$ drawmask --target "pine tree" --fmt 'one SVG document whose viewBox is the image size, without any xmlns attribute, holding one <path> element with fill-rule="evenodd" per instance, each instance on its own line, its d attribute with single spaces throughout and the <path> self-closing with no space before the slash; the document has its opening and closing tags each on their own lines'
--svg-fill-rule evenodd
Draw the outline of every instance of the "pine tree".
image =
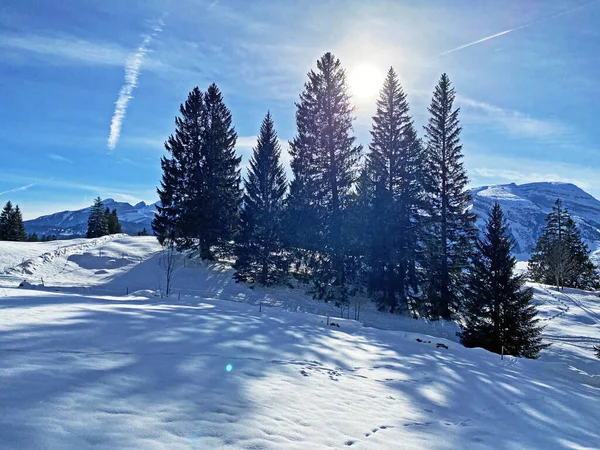
<svg viewBox="0 0 600 450">
<path fill-rule="evenodd" d="M 410 116 L 408 102 L 394 70 L 390 68 L 377 102 L 377 111 L 373 118 L 372 141 L 367 159 L 367 174 L 372 178 L 373 192 L 372 206 L 375 210 L 368 215 L 370 219 L 367 226 L 371 233 L 372 239 L 369 243 L 369 264 L 370 268 L 369 291 L 381 309 L 389 309 L 392 313 L 397 309 L 406 310 L 418 290 L 417 263 L 420 253 L 420 210 L 423 206 L 423 181 L 422 164 L 423 152 Z"/>
<path fill-rule="evenodd" d="M 94 203 L 90 210 L 88 221 L 88 229 L 86 235 L 87 238 L 95 238 L 104 236 L 108 234 L 108 226 L 105 212 L 103 203 L 99 196 L 94 201 Z"/>
<path fill-rule="evenodd" d="M 142 230 L 137 233 L 137 236 L 148 236 L 149 234 L 146 228 L 144 227 Z"/>
<path fill-rule="evenodd" d="M 465 324 L 461 339 L 465 347 L 481 347 L 493 352 L 533 358 L 547 345 L 542 344 L 541 330 L 535 307 L 531 302 L 533 291 L 530 287 L 523 289 L 524 281 L 523 277 L 514 273 L 516 261 L 511 252 L 514 247 L 514 241 L 500 205 L 496 202 L 487 220 L 484 236 L 478 239 L 477 250 L 468 279 L 465 306 Z"/>
<path fill-rule="evenodd" d="M 529 270 L 534 281 L 547 284 L 553 284 L 559 289 L 566 287 L 585 289 L 596 289 L 600 284 L 599 276 L 596 268 L 589 258 L 589 249 L 582 239 L 578 229 L 568 210 L 563 207 L 561 200 L 557 199 L 551 211 L 547 216 L 545 226 L 532 253 L 529 263 Z"/>
<path fill-rule="evenodd" d="M 281 150 L 270 113 L 267 114 L 262 123 L 257 143 L 250 161 L 247 176 L 244 182 L 245 190 L 241 215 L 241 227 L 235 251 L 237 259 L 234 267 L 236 271 L 234 276 L 238 281 L 253 282 L 268 285 L 279 282 L 287 272 L 287 262 L 281 237 L 283 233 L 282 224 L 283 203 L 287 185 L 284 168 L 280 161 Z"/>
<path fill-rule="evenodd" d="M 108 234 L 118 234 L 122 233 L 122 229 L 121 226 L 116 209 L 113 209 L 111 213 L 110 211 L 106 217 L 107 218 Z M 107 210 L 108 212 L 108 207 Z"/>
<path fill-rule="evenodd" d="M 426 306 L 432 316 L 449 319 L 453 312 L 459 311 L 463 293 L 465 269 L 469 263 L 477 233 L 474 223 L 476 216 L 468 209 L 470 194 L 466 188 L 468 181 L 462 160 L 462 147 L 460 143 L 459 109 L 454 109 L 455 92 L 447 75 L 443 74 L 435 89 L 429 110 L 430 116 L 429 121 L 425 128 L 426 135 L 425 139 L 426 147 L 425 154 L 426 189 L 427 235 L 425 239 L 425 260 L 424 267 L 428 279 L 424 289 Z"/>
<path fill-rule="evenodd" d="M 352 110 L 346 84 L 346 74 L 339 60 L 327 52 L 317 63 L 317 72 L 308 72 L 308 81 L 297 105 L 296 118 L 298 134 L 290 144 L 291 164 L 294 177 L 290 187 L 290 196 L 288 204 L 288 217 L 294 219 L 288 224 L 291 246 L 308 257 L 305 262 L 310 266 L 311 279 L 314 284 L 316 297 L 342 304 L 346 303 L 356 288 L 355 262 L 351 255 L 347 211 L 353 194 L 352 190 L 358 175 L 358 165 L 362 146 L 355 145 L 355 138 L 352 134 Z"/>
<path fill-rule="evenodd" d="M 27 241 L 30 242 L 39 242 L 40 239 L 39 238 L 36 232 L 32 233 L 27 236 Z"/>
</svg>

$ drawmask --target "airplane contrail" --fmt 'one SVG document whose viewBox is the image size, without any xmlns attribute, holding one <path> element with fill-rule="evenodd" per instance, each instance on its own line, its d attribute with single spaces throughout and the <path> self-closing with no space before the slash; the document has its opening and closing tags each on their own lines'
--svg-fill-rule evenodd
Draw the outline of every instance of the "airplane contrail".
<svg viewBox="0 0 600 450">
<path fill-rule="evenodd" d="M 132 98 L 132 93 L 137 84 L 138 76 L 150 43 L 162 30 L 164 14 L 159 20 L 157 25 L 152 29 L 152 33 L 145 36 L 142 44 L 129 58 L 125 67 L 125 83 L 120 90 L 115 109 L 111 122 L 109 135 L 107 145 L 110 151 L 114 150 L 118 141 L 120 136 L 122 123 L 125 117 L 128 104 Z"/>
<path fill-rule="evenodd" d="M 563 15 L 599 2 L 600 0 L 593 0 L 574 7 L 557 13 L 552 14 L 521 26 L 503 31 L 480 39 L 457 47 L 434 56 L 435 59 L 461 50 L 487 41 L 531 26 Z"/>
</svg>

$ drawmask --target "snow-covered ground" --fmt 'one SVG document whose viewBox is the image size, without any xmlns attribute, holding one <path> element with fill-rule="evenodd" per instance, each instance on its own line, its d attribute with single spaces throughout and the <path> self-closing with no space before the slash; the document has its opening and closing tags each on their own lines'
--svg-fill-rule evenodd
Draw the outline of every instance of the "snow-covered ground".
<svg viewBox="0 0 600 450">
<path fill-rule="evenodd" d="M 181 261 L 174 281 L 174 294 L 167 300 L 154 295 L 164 287 L 164 275 L 159 267 L 160 248 L 152 237 L 116 237 L 99 242 L 83 241 L 81 249 L 59 250 L 38 243 L 40 251 L 54 256 L 39 259 L 29 245 L 11 253 L 3 251 L 19 244 L 0 243 L 1 264 L 13 268 L 0 278 L 0 448 L 38 448 L 309 449 L 332 448 L 395 449 L 464 449 L 597 448 L 600 441 L 600 363 L 592 357 L 591 346 L 600 341 L 600 298 L 577 291 L 558 293 L 536 285 L 536 297 L 551 347 L 536 361 L 500 357 L 479 349 L 466 349 L 455 342 L 455 326 L 380 315 L 368 304 L 362 305 L 361 322 L 331 317 L 339 326 L 327 326 L 327 315 L 339 315 L 339 310 L 307 298 L 300 289 L 250 289 L 231 280 L 231 270 Z M 43 277 L 44 286 L 22 289 L 14 287 L 24 279 L 36 286 Z M 23 264 L 24 253 L 32 262 Z"/>
</svg>

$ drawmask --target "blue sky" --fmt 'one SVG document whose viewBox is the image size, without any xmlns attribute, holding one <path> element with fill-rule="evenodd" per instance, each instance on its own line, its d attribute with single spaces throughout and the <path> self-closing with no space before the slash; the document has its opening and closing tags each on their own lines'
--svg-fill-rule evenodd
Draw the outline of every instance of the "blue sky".
<svg viewBox="0 0 600 450">
<path fill-rule="evenodd" d="M 20 204 L 26 218 L 89 205 L 94 196 L 132 202 L 157 200 L 155 188 L 161 176 L 159 163 L 164 141 L 173 130 L 178 107 L 195 85 L 204 90 L 212 81 L 217 82 L 232 113 L 239 137 L 238 150 L 247 158 L 264 113 L 270 108 L 280 137 L 284 142 L 294 136 L 294 105 L 309 71 L 324 52 L 331 51 L 340 58 L 350 77 L 365 66 L 376 70 L 371 78 L 361 81 L 378 87 L 388 66 L 394 66 L 409 97 L 411 111 L 420 130 L 424 123 L 431 93 L 442 71 L 448 73 L 457 91 L 461 115 L 465 161 L 472 185 L 538 181 L 570 181 L 599 197 L 600 131 L 598 124 L 600 80 L 600 1 L 570 0 L 355 1 L 127 0 L 80 1 L 4 0 L 0 6 L 0 148 L 2 152 L 0 175 L 0 203 L 10 200 Z M 367 148 L 374 98 L 363 96 L 354 99 L 357 108 L 356 135 Z"/>
</svg>

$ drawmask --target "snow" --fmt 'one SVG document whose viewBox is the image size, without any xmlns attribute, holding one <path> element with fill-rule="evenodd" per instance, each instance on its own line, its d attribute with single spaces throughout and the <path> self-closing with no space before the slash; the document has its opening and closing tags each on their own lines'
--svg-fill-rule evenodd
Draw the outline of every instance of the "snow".
<svg viewBox="0 0 600 450">
<path fill-rule="evenodd" d="M 47 259 L 36 258 L 30 245 L 20 244 L 36 262 L 30 275 L 12 272 L 0 281 L 0 448 L 286 449 L 457 449 L 597 448 L 600 438 L 598 400 L 600 393 L 599 365 L 590 348 L 598 340 L 600 307 L 595 295 L 574 291 L 557 292 L 536 284 L 535 298 L 546 327 L 545 336 L 554 343 L 537 361 L 500 357 L 480 349 L 466 349 L 456 343 L 453 324 L 435 324 L 380 314 L 364 303 L 360 322 L 338 318 L 340 311 L 306 297 L 301 288 L 252 289 L 232 281 L 228 267 L 179 260 L 172 297 L 162 299 L 159 293 L 164 287 L 159 266 L 160 248 L 154 238 L 120 236 L 85 247 L 72 249 Z M 11 267 L 19 263 L 13 243 L 0 243 L 0 256 L 12 248 Z M 33 285 L 26 289 L 15 287 L 25 278 Z M 39 255 L 52 250 L 43 243 L 38 243 Z M 340 327 L 326 326 L 328 313 Z M 43 275 L 45 286 L 36 286 Z"/>
</svg>

